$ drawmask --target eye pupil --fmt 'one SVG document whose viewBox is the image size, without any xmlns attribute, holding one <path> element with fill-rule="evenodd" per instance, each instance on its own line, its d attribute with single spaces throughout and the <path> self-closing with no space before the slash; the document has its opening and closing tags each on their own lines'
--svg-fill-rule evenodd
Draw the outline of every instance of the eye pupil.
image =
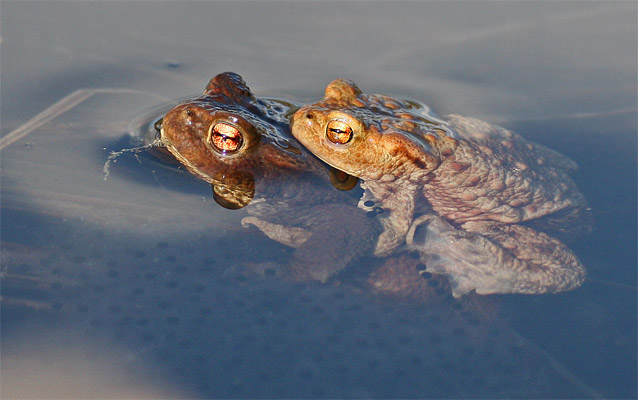
<svg viewBox="0 0 638 400">
<path fill-rule="evenodd" d="M 351 127 L 347 124 L 341 121 L 334 120 L 329 122 L 326 129 L 326 135 L 328 139 L 333 143 L 338 144 L 346 144 L 352 139 L 353 135 L 353 131 Z"/>
<path fill-rule="evenodd" d="M 211 130 L 210 141 L 213 146 L 224 153 L 237 151 L 240 147 L 243 141 L 241 132 L 234 126 L 224 123 L 216 123 Z"/>
</svg>

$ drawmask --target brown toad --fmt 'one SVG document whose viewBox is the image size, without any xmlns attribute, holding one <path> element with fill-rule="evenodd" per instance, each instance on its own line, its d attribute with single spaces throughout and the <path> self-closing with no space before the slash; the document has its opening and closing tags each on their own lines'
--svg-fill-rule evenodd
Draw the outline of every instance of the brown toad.
<svg viewBox="0 0 638 400">
<path fill-rule="evenodd" d="M 211 79 L 202 96 L 182 102 L 166 113 L 161 123 L 159 142 L 194 175 L 212 185 L 215 199 L 219 204 L 231 209 L 245 208 L 249 215 L 241 220 L 244 226 L 254 225 L 272 239 L 296 249 L 292 262 L 293 273 L 299 278 L 316 280 L 324 282 L 360 255 L 371 252 L 379 230 L 378 223 L 356 207 L 356 198 L 334 189 L 330 183 L 342 189 L 350 188 L 347 176 L 330 170 L 295 141 L 289 130 L 288 116 L 297 108 L 292 104 L 279 99 L 256 98 L 239 75 L 227 71 Z"/>
<path fill-rule="evenodd" d="M 379 216 L 385 228 L 376 245 L 375 254 L 381 256 L 391 254 L 407 242 L 407 249 L 418 249 L 428 271 L 447 275 L 453 286 L 454 296 L 460 296 L 472 290 L 480 294 L 501 293 L 540 293 L 564 291 L 578 287 L 584 280 L 585 270 L 574 254 L 560 241 L 525 225 L 529 220 L 557 218 L 551 222 L 556 226 L 577 221 L 586 209 L 586 202 L 568 173 L 576 169 L 576 164 L 566 157 L 541 145 L 533 143 L 506 129 L 476 119 L 453 115 L 443 119 L 434 116 L 423 105 L 386 96 L 364 94 L 354 83 L 344 80 L 335 80 L 326 87 L 324 100 L 300 108 L 292 118 L 292 133 L 306 148 L 328 164 L 364 180 L 365 193 L 359 206 L 380 205 L 385 212 Z"/>
</svg>

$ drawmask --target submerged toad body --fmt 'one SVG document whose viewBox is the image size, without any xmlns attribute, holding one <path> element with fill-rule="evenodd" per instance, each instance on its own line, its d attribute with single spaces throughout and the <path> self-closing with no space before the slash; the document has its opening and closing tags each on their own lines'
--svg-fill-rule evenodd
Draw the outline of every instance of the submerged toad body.
<svg viewBox="0 0 638 400">
<path fill-rule="evenodd" d="M 232 209 L 246 208 L 250 215 L 242 220 L 243 226 L 254 225 L 271 238 L 283 244 L 296 248 L 292 263 L 293 273 L 300 278 L 325 281 L 360 255 L 371 252 L 379 230 L 378 223 L 356 208 L 356 199 L 331 186 L 347 189 L 350 182 L 345 174 L 334 174 L 322 163 L 296 142 L 289 130 L 288 117 L 296 108 L 291 104 L 280 100 L 254 97 L 247 85 L 239 75 L 232 73 L 222 73 L 211 79 L 202 96 L 181 103 L 168 112 L 161 123 L 161 144 L 194 175 L 212 185 L 215 199 L 222 206 Z M 335 181 L 343 176 L 345 181 Z"/>
<path fill-rule="evenodd" d="M 539 293 L 563 291 L 578 287 L 585 278 L 584 268 L 573 253 L 560 241 L 527 226 L 528 221 L 547 219 L 557 227 L 577 221 L 586 208 L 586 201 L 568 174 L 576 168 L 576 164 L 566 157 L 541 145 L 530 142 L 505 129 L 476 119 L 453 115 L 440 119 L 430 114 L 427 108 L 416 103 L 385 96 L 364 94 L 353 82 L 338 79 L 328 85 L 323 100 L 298 110 L 292 118 L 292 134 L 308 149 L 330 165 L 363 179 L 366 192 L 360 204 L 363 208 L 374 202 L 386 211 L 379 216 L 385 228 L 376 245 L 375 255 L 388 255 L 404 245 L 409 249 L 417 249 L 429 272 L 444 274 L 450 279 L 455 297 L 473 290 L 480 294 L 499 293 Z"/>
</svg>

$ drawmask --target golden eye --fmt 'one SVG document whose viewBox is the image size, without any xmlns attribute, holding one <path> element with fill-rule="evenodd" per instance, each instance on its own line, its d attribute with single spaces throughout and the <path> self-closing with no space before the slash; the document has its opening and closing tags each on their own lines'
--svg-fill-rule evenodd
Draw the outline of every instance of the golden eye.
<svg viewBox="0 0 638 400">
<path fill-rule="evenodd" d="M 217 149 L 224 153 L 237 151 L 241 147 L 243 140 L 241 132 L 235 127 L 226 123 L 218 122 L 211 128 L 211 132 L 209 138 L 210 143 Z"/>
<path fill-rule="evenodd" d="M 353 135 L 353 131 L 351 127 L 347 124 L 343 122 L 337 120 L 333 120 L 328 123 L 326 130 L 326 135 L 328 139 L 333 143 L 338 144 L 346 144 L 352 139 Z"/>
</svg>

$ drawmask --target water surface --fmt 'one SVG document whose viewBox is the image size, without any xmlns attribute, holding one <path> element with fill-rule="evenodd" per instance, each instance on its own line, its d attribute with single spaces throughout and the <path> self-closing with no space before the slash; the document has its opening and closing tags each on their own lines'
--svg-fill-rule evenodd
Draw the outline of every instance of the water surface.
<svg viewBox="0 0 638 400">
<path fill-rule="evenodd" d="M 2 386 L 6 397 L 130 397 L 636 397 L 636 150 L 637 30 L 635 2 L 542 3 L 332 2 L 202 3 L 2 2 L 0 8 L 2 48 L 1 234 L 3 243 Z M 107 181 L 102 170 L 110 149 L 120 148 L 158 106 L 201 91 L 209 78 L 228 69 L 240 73 L 256 93 L 311 102 L 321 96 L 326 83 L 339 76 L 355 80 L 364 91 L 396 94 L 424 101 L 440 114 L 459 113 L 494 121 L 572 157 L 581 167 L 574 177 L 590 202 L 595 218 L 595 232 L 571 245 L 589 271 L 589 280 L 575 292 L 543 296 L 493 296 L 496 317 L 479 321 L 471 312 L 449 305 L 435 307 L 388 300 L 345 286 L 294 284 L 276 279 L 249 279 L 233 274 L 233 266 L 248 262 L 283 262 L 291 256 L 290 250 L 238 225 L 242 214 L 217 207 L 210 197 L 210 188 L 179 170 L 167 169 L 142 156 L 126 153 L 111 167 Z M 50 382 L 59 383 L 60 393 L 51 393 Z"/>
</svg>

